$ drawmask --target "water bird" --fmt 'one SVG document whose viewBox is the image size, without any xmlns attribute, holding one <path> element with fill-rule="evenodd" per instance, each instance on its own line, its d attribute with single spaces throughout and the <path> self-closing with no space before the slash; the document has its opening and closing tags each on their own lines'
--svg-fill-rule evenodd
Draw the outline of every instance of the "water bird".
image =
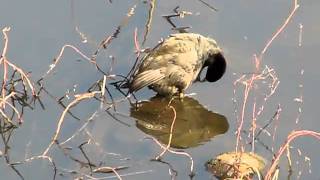
<svg viewBox="0 0 320 180">
<path fill-rule="evenodd" d="M 195 81 L 203 81 L 214 82 L 220 79 L 226 71 L 226 61 L 221 48 L 218 46 L 216 41 L 210 38 L 202 36 L 203 35 L 192 33 L 178 33 L 176 34 L 172 34 L 166 39 L 161 42 L 143 57 L 141 62 L 133 74 L 129 84 L 129 93 L 135 92 L 145 87 L 148 87 L 162 96 L 172 96 L 176 95 L 183 97 L 186 89 Z M 204 79 L 201 80 L 200 75 L 202 71 L 207 67 L 207 71 Z"/>
</svg>

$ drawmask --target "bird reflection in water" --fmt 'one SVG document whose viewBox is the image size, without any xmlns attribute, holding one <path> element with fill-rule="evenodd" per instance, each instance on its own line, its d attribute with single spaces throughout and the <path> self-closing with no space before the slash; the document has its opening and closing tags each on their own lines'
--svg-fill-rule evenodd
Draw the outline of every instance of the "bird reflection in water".
<svg viewBox="0 0 320 180">
<path fill-rule="evenodd" d="M 203 107 L 198 101 L 190 97 L 185 97 L 182 102 L 180 99 L 173 99 L 170 105 L 174 107 L 176 111 L 176 120 L 174 126 L 171 147 L 184 149 L 185 148 L 194 147 L 208 141 L 215 136 L 227 132 L 229 125 L 225 116 L 212 112 Z M 136 106 L 131 107 L 130 112 L 131 117 L 136 118 L 136 126 L 145 133 L 154 137 L 163 143 L 168 143 L 170 129 L 174 115 L 172 110 L 168 106 L 170 99 L 155 96 L 148 101 L 139 102 Z"/>
</svg>

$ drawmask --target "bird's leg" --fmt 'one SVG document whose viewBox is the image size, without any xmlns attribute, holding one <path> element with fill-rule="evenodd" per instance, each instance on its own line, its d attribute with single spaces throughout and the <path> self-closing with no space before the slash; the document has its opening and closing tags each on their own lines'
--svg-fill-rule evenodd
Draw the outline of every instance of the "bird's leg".
<svg viewBox="0 0 320 180">
<path fill-rule="evenodd" d="M 183 99 L 185 96 L 184 91 L 182 89 L 179 93 L 179 100 L 182 101 L 183 101 Z"/>
<path fill-rule="evenodd" d="M 182 99 L 183 99 L 185 95 L 183 94 L 185 93 L 181 92 L 179 94 L 179 98 Z"/>
</svg>

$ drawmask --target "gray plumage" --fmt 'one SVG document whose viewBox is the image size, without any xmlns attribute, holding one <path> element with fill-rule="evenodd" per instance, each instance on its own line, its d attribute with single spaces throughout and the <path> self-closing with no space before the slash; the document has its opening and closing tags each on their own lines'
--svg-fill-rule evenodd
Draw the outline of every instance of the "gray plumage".
<svg viewBox="0 0 320 180">
<path fill-rule="evenodd" d="M 155 91 L 159 94 L 165 96 L 170 96 L 178 94 L 181 96 L 184 92 L 195 80 L 199 79 L 199 75 L 203 68 L 208 67 L 205 80 L 213 82 L 221 78 L 225 71 L 226 67 L 226 63 L 221 50 L 218 46 L 215 40 L 203 36 L 198 34 L 190 33 L 181 33 L 179 34 L 172 34 L 154 49 L 145 56 L 135 73 L 133 75 L 129 87 L 129 92 L 134 92 L 139 90 L 142 88 L 147 86 Z"/>
</svg>

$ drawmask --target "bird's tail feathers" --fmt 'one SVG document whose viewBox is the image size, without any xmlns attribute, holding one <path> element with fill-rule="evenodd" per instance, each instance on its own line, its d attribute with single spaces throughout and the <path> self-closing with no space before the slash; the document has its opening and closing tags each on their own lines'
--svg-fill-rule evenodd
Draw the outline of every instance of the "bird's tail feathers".
<svg viewBox="0 0 320 180">
<path fill-rule="evenodd" d="M 129 90 L 130 92 L 134 92 L 139 90 L 144 87 L 151 85 L 163 79 L 165 76 L 161 71 L 160 69 L 155 69 L 157 70 L 148 70 L 138 74 L 134 77 L 132 82 L 130 83 Z"/>
</svg>

